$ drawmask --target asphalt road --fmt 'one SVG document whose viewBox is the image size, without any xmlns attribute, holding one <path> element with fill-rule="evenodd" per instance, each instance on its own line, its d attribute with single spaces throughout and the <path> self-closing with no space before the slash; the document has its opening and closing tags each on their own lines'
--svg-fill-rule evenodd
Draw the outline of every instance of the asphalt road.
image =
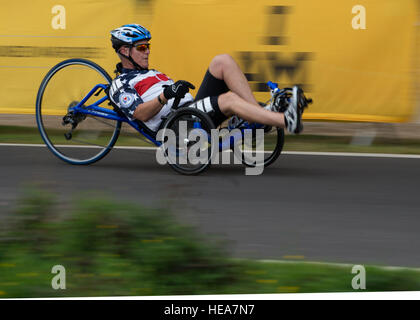
<svg viewBox="0 0 420 320">
<path fill-rule="evenodd" d="M 67 201 L 75 195 L 94 190 L 106 192 L 116 198 L 129 200 L 151 206 L 170 207 L 183 221 L 198 226 L 203 232 L 226 239 L 233 255 L 239 257 L 266 259 L 297 259 L 311 261 L 420 267 L 420 159 L 412 159 L 307 155 L 283 155 L 260 176 L 246 176 L 242 165 L 224 165 L 214 166 L 200 176 L 181 176 L 168 167 L 157 164 L 154 151 L 138 150 L 113 150 L 106 158 L 91 166 L 75 166 L 69 165 L 56 158 L 44 147 L 22 147 L 0 146 L 0 212 L 10 212 L 24 185 L 36 184 L 58 193 L 63 201 Z"/>
</svg>

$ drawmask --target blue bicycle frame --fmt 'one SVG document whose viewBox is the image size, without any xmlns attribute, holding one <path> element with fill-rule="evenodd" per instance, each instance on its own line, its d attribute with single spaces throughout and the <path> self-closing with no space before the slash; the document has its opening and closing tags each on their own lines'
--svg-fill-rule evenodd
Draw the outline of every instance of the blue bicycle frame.
<svg viewBox="0 0 420 320">
<path fill-rule="evenodd" d="M 120 116 L 117 112 L 100 106 L 104 102 L 109 100 L 108 95 L 87 106 L 83 106 L 90 98 L 93 95 L 97 96 L 103 90 L 107 90 L 107 85 L 101 84 L 97 84 L 76 106 L 69 108 L 69 112 L 84 114 L 103 118 L 127 123 L 156 146 L 159 147 L 162 143 L 156 140 L 151 136 L 142 128 L 141 128 L 137 122 L 131 121 L 125 117 Z M 247 121 L 241 121 L 239 129 L 242 137 L 245 129 L 256 129 L 263 128 L 265 125 L 257 124 L 250 125 Z M 219 142 L 219 150 L 224 150 L 231 147 L 235 139 L 240 138 L 232 135 L 229 140 Z M 277 84 L 270 82 L 268 84 L 272 90 L 277 89 Z M 194 128 L 200 128 L 200 123 L 194 124 Z"/>
<path fill-rule="evenodd" d="M 125 117 L 120 116 L 116 111 L 101 107 L 99 105 L 110 99 L 106 96 L 102 98 L 90 105 L 84 107 L 84 103 L 94 94 L 98 91 L 97 95 L 103 90 L 107 89 L 107 86 L 102 84 L 97 84 L 75 107 L 69 108 L 69 112 L 79 113 L 103 118 L 128 123 L 136 130 L 157 146 L 161 146 L 161 142 L 157 141 L 152 137 L 142 128 L 135 121 L 131 121 Z"/>
</svg>

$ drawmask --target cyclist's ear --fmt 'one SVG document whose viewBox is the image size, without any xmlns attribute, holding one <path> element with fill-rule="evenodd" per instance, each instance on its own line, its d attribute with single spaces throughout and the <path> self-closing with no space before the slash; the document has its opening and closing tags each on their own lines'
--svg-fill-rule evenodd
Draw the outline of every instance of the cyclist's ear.
<svg viewBox="0 0 420 320">
<path fill-rule="evenodd" d="M 123 55 L 127 56 L 128 54 L 129 49 L 128 46 L 121 46 L 119 50 L 118 49 L 118 53 Z"/>
</svg>

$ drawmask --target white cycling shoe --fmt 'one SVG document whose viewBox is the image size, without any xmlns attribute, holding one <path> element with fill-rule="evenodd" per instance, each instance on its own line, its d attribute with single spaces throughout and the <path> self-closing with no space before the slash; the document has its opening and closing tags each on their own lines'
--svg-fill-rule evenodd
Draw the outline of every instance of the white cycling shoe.
<svg viewBox="0 0 420 320">
<path fill-rule="evenodd" d="M 294 86 L 293 88 L 288 88 L 273 90 L 271 92 L 272 97 L 270 103 L 264 108 L 276 112 L 280 112 L 284 113 L 285 120 L 285 124 L 287 129 L 290 133 L 297 134 L 303 131 L 302 116 L 304 110 L 308 105 L 308 104 L 312 103 L 312 99 L 307 99 L 304 94 L 302 89 L 298 86 Z"/>
<path fill-rule="evenodd" d="M 292 96 L 291 96 L 288 108 L 284 112 L 286 128 L 289 132 L 294 134 L 298 134 L 303 131 L 303 126 L 301 118 L 303 111 L 303 107 L 300 106 L 299 101 L 299 96 L 301 93 L 301 89 L 297 86 L 292 87 Z"/>
<path fill-rule="evenodd" d="M 276 112 L 280 112 L 284 113 L 285 120 L 285 124 L 287 129 L 290 133 L 297 134 L 303 130 L 303 126 L 301 122 L 301 116 L 304 110 L 299 105 L 300 100 L 299 95 L 303 92 L 297 85 L 292 88 L 287 88 L 270 92 L 272 93 L 272 98 L 270 104 L 266 106 L 266 109 Z"/>
</svg>

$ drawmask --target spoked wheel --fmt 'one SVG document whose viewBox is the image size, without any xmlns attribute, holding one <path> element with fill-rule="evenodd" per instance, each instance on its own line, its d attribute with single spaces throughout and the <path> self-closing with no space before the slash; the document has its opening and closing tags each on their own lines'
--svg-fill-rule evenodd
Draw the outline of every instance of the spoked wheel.
<svg viewBox="0 0 420 320">
<path fill-rule="evenodd" d="M 122 122 L 83 114 L 71 112 L 70 108 L 75 106 L 98 84 L 110 85 L 112 79 L 105 70 L 98 65 L 88 60 L 82 59 L 69 59 L 58 64 L 49 71 L 43 80 L 39 89 L 36 102 L 36 118 L 39 131 L 44 141 L 53 154 L 62 160 L 72 164 L 91 164 L 101 159 L 111 150 L 118 138 Z M 105 91 L 99 91 L 93 95 L 83 104 L 87 106 L 106 96 Z M 105 100 L 100 107 L 112 109 Z"/>
<path fill-rule="evenodd" d="M 280 156 L 284 143 L 284 130 L 280 128 L 266 127 L 259 133 L 255 130 L 250 131 L 248 138 L 246 136 L 237 144 L 233 147 L 234 155 L 240 159 L 243 164 L 249 167 L 263 166 L 266 167 L 272 164 Z"/>
<path fill-rule="evenodd" d="M 211 130 L 215 128 L 214 124 L 208 115 L 196 109 L 186 107 L 175 111 L 166 121 L 163 127 L 163 148 L 165 157 L 167 162 L 173 169 L 179 173 L 187 175 L 199 174 L 209 167 L 211 160 L 212 153 L 211 142 Z"/>
<path fill-rule="evenodd" d="M 235 143 L 233 147 L 233 151 L 236 157 L 241 160 L 243 164 L 249 167 L 263 166 L 266 167 L 272 164 L 280 156 L 284 143 L 284 130 L 280 128 L 268 126 L 258 126 L 262 128 L 249 130 L 248 136 L 244 135 L 240 141 Z M 261 107 L 266 105 L 260 102 Z"/>
</svg>

